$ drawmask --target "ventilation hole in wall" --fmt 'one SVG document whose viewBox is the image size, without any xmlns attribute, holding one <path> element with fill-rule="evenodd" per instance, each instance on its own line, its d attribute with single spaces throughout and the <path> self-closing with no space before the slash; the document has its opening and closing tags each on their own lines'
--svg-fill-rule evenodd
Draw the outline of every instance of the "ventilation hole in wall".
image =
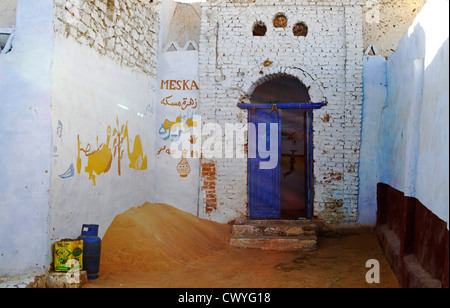
<svg viewBox="0 0 450 308">
<path fill-rule="evenodd" d="M 287 27 L 287 19 L 285 15 L 281 13 L 280 13 L 275 16 L 273 24 L 275 28 L 283 28 Z"/>
<path fill-rule="evenodd" d="M 267 28 L 263 22 L 257 22 L 253 27 L 253 36 L 265 36 L 266 32 L 267 32 Z"/>
<path fill-rule="evenodd" d="M 185 50 L 190 51 L 197 50 L 197 49 L 192 43 L 188 43 L 187 48 L 186 46 Z"/>
<path fill-rule="evenodd" d="M 307 36 L 308 32 L 308 28 L 305 23 L 301 22 L 295 25 L 293 29 L 293 34 L 296 36 Z"/>
<path fill-rule="evenodd" d="M 178 45 L 176 43 L 172 42 L 170 43 L 169 44 L 165 49 L 166 52 L 177 51 L 178 51 L 179 48 L 177 48 Z"/>
<path fill-rule="evenodd" d="M 107 0 L 107 14 L 106 14 L 109 20 L 113 21 L 114 19 L 115 4 L 115 0 Z"/>
</svg>

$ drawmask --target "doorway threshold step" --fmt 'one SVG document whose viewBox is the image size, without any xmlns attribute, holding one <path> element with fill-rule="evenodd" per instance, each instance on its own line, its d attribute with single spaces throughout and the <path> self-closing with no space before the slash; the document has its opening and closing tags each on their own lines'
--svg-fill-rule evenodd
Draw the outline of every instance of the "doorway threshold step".
<svg viewBox="0 0 450 308">
<path fill-rule="evenodd" d="M 241 248 L 260 249 L 264 250 L 285 251 L 313 251 L 318 249 L 318 241 L 317 236 L 313 235 L 304 235 L 300 236 L 267 236 L 261 237 L 257 236 L 239 237 L 232 237 L 230 240 L 230 244 L 232 247 Z"/>
<path fill-rule="evenodd" d="M 233 237 L 257 236 L 297 236 L 306 235 L 317 236 L 318 232 L 318 226 L 307 221 L 297 221 L 277 220 L 275 221 L 248 221 L 243 224 L 237 224 L 233 225 L 232 232 Z"/>
<path fill-rule="evenodd" d="M 246 248 L 255 248 L 266 250 L 291 251 L 312 251 L 318 249 L 318 226 L 308 220 L 248 220 L 234 224 L 232 228 L 232 236 L 230 240 L 231 247 Z"/>
</svg>

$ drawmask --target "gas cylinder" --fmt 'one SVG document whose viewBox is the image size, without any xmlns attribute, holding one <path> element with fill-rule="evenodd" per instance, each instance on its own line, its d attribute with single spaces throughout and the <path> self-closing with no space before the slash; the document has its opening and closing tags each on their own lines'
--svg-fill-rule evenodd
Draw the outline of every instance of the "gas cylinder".
<svg viewBox="0 0 450 308">
<path fill-rule="evenodd" d="M 98 236 L 99 225 L 93 224 L 83 224 L 81 234 L 78 238 L 83 240 L 83 269 L 87 271 L 88 276 L 88 280 L 98 279 L 99 275 L 98 274 L 100 266 L 101 244 L 101 240 Z"/>
</svg>

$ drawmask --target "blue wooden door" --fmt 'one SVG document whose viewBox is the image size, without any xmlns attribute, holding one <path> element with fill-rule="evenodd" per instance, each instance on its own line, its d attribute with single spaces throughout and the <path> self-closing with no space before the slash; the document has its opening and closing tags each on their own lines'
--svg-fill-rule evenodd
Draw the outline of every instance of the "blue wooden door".
<svg viewBox="0 0 450 308">
<path fill-rule="evenodd" d="M 280 218 L 281 205 L 280 200 L 281 189 L 280 185 L 281 167 L 281 110 L 271 110 L 269 105 L 268 109 L 253 109 L 249 114 L 249 196 L 249 219 L 276 219 Z"/>
</svg>

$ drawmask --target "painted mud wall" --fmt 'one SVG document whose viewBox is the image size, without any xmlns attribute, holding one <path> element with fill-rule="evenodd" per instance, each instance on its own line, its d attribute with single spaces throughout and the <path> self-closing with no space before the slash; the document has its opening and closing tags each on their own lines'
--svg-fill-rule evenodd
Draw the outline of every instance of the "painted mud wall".
<svg viewBox="0 0 450 308">
<path fill-rule="evenodd" d="M 184 114 L 185 107 L 161 106 L 169 109 L 156 119 L 156 103 L 160 103 L 157 80 L 158 26 L 159 2 L 139 1 L 126 1 L 109 8 L 100 2 L 42 0 L 30 5 L 25 1 L 20 2 L 18 10 L 18 35 L 14 42 L 14 51 L 0 57 L 2 111 L 0 124 L 2 133 L 1 163 L 4 171 L 1 178 L 0 269 L 0 276 L 48 270 L 52 259 L 52 244 L 58 239 L 78 237 L 83 223 L 95 223 L 100 225 L 99 237 L 103 235 L 113 218 L 130 207 L 139 206 L 146 202 L 166 202 L 193 214 L 197 214 L 198 178 L 198 165 L 190 161 L 191 170 L 185 179 L 180 176 L 178 166 L 180 159 L 167 160 L 156 171 L 158 133 L 163 120 L 174 116 L 175 122 L 179 115 L 192 117 L 192 112 Z M 174 67 L 170 55 L 161 65 L 162 78 L 197 81 L 197 50 L 176 55 L 178 65 L 184 64 L 184 68 Z M 198 86 L 188 93 L 196 101 Z M 185 93 L 178 91 L 182 100 Z"/>
<path fill-rule="evenodd" d="M 193 215 L 198 215 L 199 175 L 200 141 L 198 132 L 201 124 L 197 118 L 199 107 L 198 56 L 198 52 L 194 50 L 180 50 L 160 53 L 158 63 L 158 83 L 156 106 L 156 140 L 155 144 L 156 166 L 155 176 L 156 180 L 155 200 L 159 203 L 169 204 Z M 192 46 L 196 46 L 195 42 L 191 42 Z"/>
<path fill-rule="evenodd" d="M 378 56 L 366 56 L 364 64 L 364 93 L 363 124 L 360 169 L 360 223 L 373 223 L 376 219 L 376 183 L 382 182 L 402 192 L 407 196 L 416 198 L 441 219 L 448 223 L 448 142 L 448 32 L 447 28 L 448 16 L 443 13 L 449 5 L 446 1 L 433 0 L 426 4 L 400 42 L 398 49 L 387 61 Z"/>
<path fill-rule="evenodd" d="M 448 287 L 448 198 L 449 172 L 448 160 L 449 150 L 449 98 L 448 1 L 430 0 L 426 4 L 400 42 L 397 50 L 387 61 L 377 56 L 366 57 L 364 68 L 364 100 L 362 141 L 360 166 L 359 223 L 372 224 L 375 220 L 378 238 L 387 258 L 403 287 Z"/>
<path fill-rule="evenodd" d="M 183 159 L 183 150 L 171 151 L 171 143 L 178 140 L 181 136 L 180 129 L 193 128 L 198 106 L 198 54 L 195 41 L 185 46 L 187 50 L 164 53 L 159 42 L 166 32 L 159 28 L 171 24 L 173 3 L 127 1 L 118 3 L 112 9 L 95 4 L 87 5 L 75 0 L 69 0 L 55 7 L 55 30 L 56 36 L 52 67 L 52 93 L 53 97 L 52 114 L 53 133 L 51 215 L 52 241 L 65 237 L 77 237 L 83 223 L 99 223 L 101 237 L 115 216 L 133 206 L 139 206 L 146 202 L 169 204 L 194 215 L 198 213 L 198 160 L 187 158 L 184 165 L 180 164 Z M 188 141 L 189 145 L 195 143 L 193 139 Z"/>
<path fill-rule="evenodd" d="M 375 225 L 376 221 L 377 205 L 376 194 L 377 196 L 377 187 L 380 177 L 380 170 L 378 162 L 378 157 L 380 150 L 380 144 L 381 132 L 380 125 L 382 118 L 382 113 L 386 103 L 387 95 L 387 62 L 384 57 L 376 55 L 372 56 L 365 55 L 364 59 L 363 78 L 363 90 L 364 94 L 363 105 L 363 111 L 361 151 L 359 167 L 358 223 L 365 225 Z"/>
<path fill-rule="evenodd" d="M 157 35 L 158 30 L 157 5 L 148 1 L 94 2 L 68 0 L 55 3 L 55 44 L 52 60 L 52 133 L 53 137 L 50 209 L 51 242 L 64 238 L 74 238 L 80 234 L 83 223 L 100 224 L 99 237 L 103 235 L 116 215 L 134 206 L 139 206 L 147 201 L 154 202 L 156 193 L 155 160 L 155 111 Z"/>
<path fill-rule="evenodd" d="M 100 236 L 102 236 L 115 216 L 133 206 L 139 206 L 154 197 L 155 179 L 154 130 L 153 79 L 145 74 L 126 68 L 86 47 L 81 46 L 72 39 L 56 35 L 52 69 L 52 93 L 53 97 L 52 110 L 53 137 L 52 158 L 52 178 L 51 211 L 52 241 L 66 237 L 72 238 L 79 235 L 83 223 L 94 223 L 100 225 Z"/>
<path fill-rule="evenodd" d="M 155 117 L 154 137 L 155 173 L 155 193 L 152 197 L 152 202 L 168 204 L 194 215 L 198 215 L 198 198 L 199 172 L 198 151 L 197 158 L 191 150 L 199 144 L 193 135 L 197 127 L 197 122 L 194 117 L 198 114 L 199 107 L 198 52 L 198 38 L 193 35 L 186 36 L 185 31 L 189 31 L 194 19 L 192 8 L 189 10 L 189 14 L 179 14 L 180 7 L 185 8 L 185 4 L 170 0 L 159 3 L 159 20 L 157 70 L 154 111 Z M 195 21 L 199 24 L 199 20 Z M 184 146 L 180 145 L 184 142 Z"/>
<path fill-rule="evenodd" d="M 380 179 L 377 195 L 378 202 L 377 223 L 377 233 L 384 251 L 403 287 L 449 287 L 448 271 L 449 267 L 448 245 L 449 241 L 448 225 L 449 221 L 449 53 L 449 2 L 442 0 L 429 0 L 400 42 L 398 50 L 392 55 L 387 64 L 388 96 L 382 114 L 380 151 L 379 155 Z"/>
<path fill-rule="evenodd" d="M 401 41 L 398 49 L 391 57 L 387 63 L 388 94 L 386 104 L 383 108 L 381 125 L 379 158 L 380 182 L 387 184 L 402 192 L 407 196 L 416 198 L 437 216 L 448 224 L 449 184 L 449 100 L 448 21 L 448 1 L 440 0 L 429 0 Z"/>
<path fill-rule="evenodd" d="M 40 272 L 48 269 L 49 259 L 49 223 L 48 219 L 51 171 L 51 151 L 52 133 L 50 108 L 51 104 L 51 57 L 53 45 L 53 0 L 37 0 L 35 1 L 19 1 L 17 8 L 17 28 L 11 52 L 0 55 L 0 171 L 0 262 L 0 276 L 21 274 L 25 272 Z"/>
</svg>

